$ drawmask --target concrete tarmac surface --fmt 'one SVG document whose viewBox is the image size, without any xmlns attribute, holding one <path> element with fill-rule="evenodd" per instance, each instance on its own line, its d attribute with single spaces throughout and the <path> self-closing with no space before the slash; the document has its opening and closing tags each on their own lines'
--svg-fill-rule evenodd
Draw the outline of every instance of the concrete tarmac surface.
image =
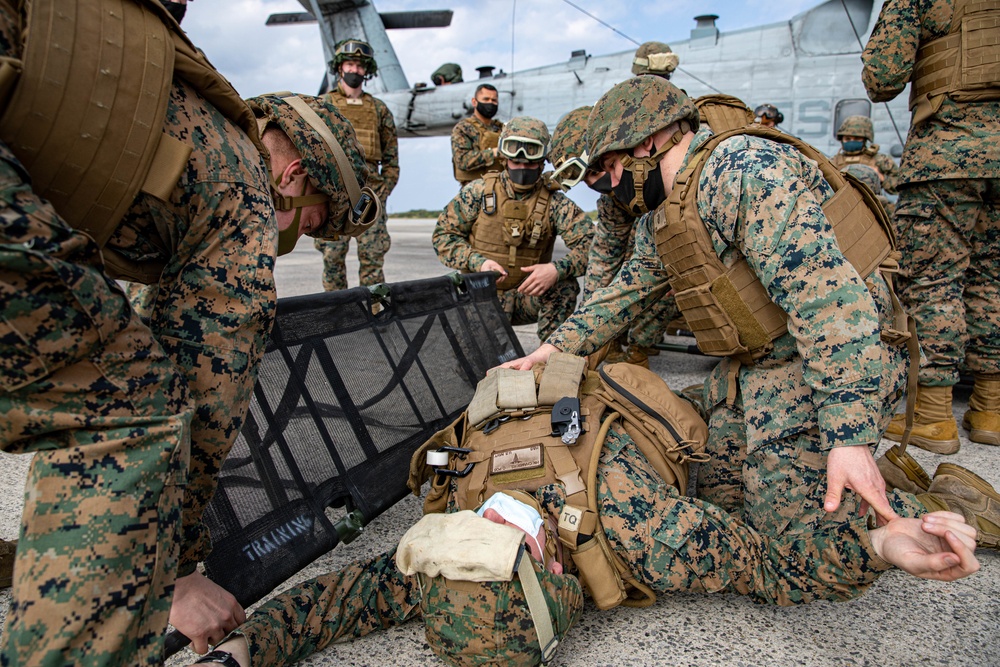
<svg viewBox="0 0 1000 667">
<path fill-rule="evenodd" d="M 820 602 L 789 608 L 758 605 L 738 595 L 662 594 L 652 608 L 601 611 L 588 602 L 581 622 L 565 637 L 552 664 L 569 666 L 670 665 L 713 666 L 725 665 L 888 666 L 920 665 L 984 667 L 1000 665 L 1000 557 L 996 551 L 978 550 L 981 572 L 953 583 L 923 581 L 899 571 L 886 572 L 864 596 L 846 603 Z M 334 646 L 297 664 L 386 667 L 394 665 L 441 665 L 425 641 L 422 622 L 418 621 Z M 411 496 L 368 524 L 362 536 L 319 559 L 282 588 L 390 549 L 421 514 L 421 500 Z M 449 271 L 437 261 L 430 242 L 433 221 L 389 220 L 392 245 L 385 266 L 387 283 L 437 276 Z M 294 252 L 278 259 L 276 272 L 279 298 L 321 291 L 321 257 L 308 238 L 301 239 Z M 0 538 L 16 538 L 23 502 L 23 486 L 30 457 L 0 454 Z M 942 460 L 966 466 L 1000 489 L 1000 448 L 970 443 L 962 431 L 962 448 L 955 456 L 938 456 L 912 446 L 909 450 L 931 475 Z M 717 361 L 707 357 L 666 352 L 651 358 L 651 366 L 676 390 L 702 381 Z M 538 345 L 533 325 L 515 328 L 527 353 Z M 359 284 L 354 243 L 348 256 L 348 279 L 351 286 Z M 956 389 L 955 416 L 960 419 L 968 405 L 968 389 Z M 196 656 L 188 650 L 167 662 L 172 666 L 191 664 Z M 0 593 L 0 619 L 6 614 L 10 600 L 9 588 Z"/>
</svg>

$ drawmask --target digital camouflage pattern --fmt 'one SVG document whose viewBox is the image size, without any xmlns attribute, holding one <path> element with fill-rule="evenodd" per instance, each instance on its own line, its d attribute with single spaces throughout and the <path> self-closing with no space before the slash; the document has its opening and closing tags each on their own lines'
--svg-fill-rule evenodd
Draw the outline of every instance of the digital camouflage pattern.
<svg viewBox="0 0 1000 667">
<path fill-rule="evenodd" d="M 839 141 L 848 136 L 861 137 L 867 140 L 867 145 L 860 151 L 848 153 L 843 148 L 830 159 L 833 165 L 840 169 L 853 164 L 857 164 L 874 167 L 881 176 L 879 190 L 883 189 L 892 194 L 896 193 L 897 168 L 893 159 L 888 155 L 879 152 L 879 145 L 874 143 L 874 128 L 871 120 L 868 116 L 856 115 L 845 118 L 838 130 L 836 135 Z"/>
<path fill-rule="evenodd" d="M 789 333 L 775 341 L 775 349 L 752 366 L 741 366 L 731 359 L 722 360 L 706 382 L 706 406 L 710 412 L 709 465 L 699 466 L 699 489 L 711 494 L 717 475 L 713 468 L 731 464 L 741 470 L 747 511 L 752 510 L 754 526 L 781 526 L 788 504 L 802 500 L 793 489 L 803 489 L 798 454 L 807 440 L 820 456 L 831 447 L 877 443 L 905 385 L 906 350 L 882 343 L 879 330 L 890 325 L 892 306 L 886 283 L 878 276 L 870 278 L 870 291 L 840 252 L 820 205 L 834 194 L 816 165 L 791 147 L 754 137 L 736 136 L 720 144 L 709 156 L 698 184 L 698 208 L 723 263 L 729 265 L 740 255 L 745 256 L 773 300 L 789 314 Z M 623 266 L 612 285 L 599 290 L 550 337 L 548 342 L 565 351 L 580 354 L 592 353 L 613 337 L 651 302 L 668 292 L 668 275 L 657 254 L 651 219 L 647 214 L 637 225 L 634 254 Z M 741 446 L 721 451 L 719 412 L 732 395 L 739 404 Z M 681 169 L 712 134 L 706 127 L 695 135 Z M 857 498 L 849 493 L 844 505 L 857 512 Z M 812 457 L 815 469 L 825 472 L 825 461 Z M 811 289 L 822 275 L 824 290 Z M 822 518 L 822 497 L 804 503 L 820 502 L 818 518 Z M 732 374 L 737 386 L 728 386 Z"/>
<path fill-rule="evenodd" d="M 857 115 L 853 115 L 845 118 L 838 129 L 836 135 L 837 139 L 841 140 L 846 136 L 852 136 L 866 138 L 870 143 L 875 141 L 873 124 L 869 116 Z"/>
<path fill-rule="evenodd" d="M 178 80 L 170 91 L 164 131 L 180 140 L 197 136 L 197 147 L 168 202 L 140 193 L 107 244 L 110 250 L 136 263 L 152 259 L 164 264 L 148 314 L 148 323 L 158 341 L 187 379 L 197 409 L 193 418 L 190 479 L 185 496 L 180 576 L 189 574 L 210 552 L 210 536 L 200 517 L 214 493 L 220 467 L 242 425 L 255 379 L 256 369 L 272 326 L 276 299 L 273 274 L 277 228 L 272 206 L 266 168 L 251 140 L 188 86 Z"/>
<path fill-rule="evenodd" d="M 633 148 L 648 137 L 680 120 L 687 119 L 696 130 L 699 124 L 699 114 L 692 100 L 682 91 L 661 78 L 640 76 L 622 82 L 603 95 L 591 112 L 588 129 L 589 160 L 593 167 L 606 152 Z"/>
<path fill-rule="evenodd" d="M 821 600 L 845 600 L 860 596 L 889 565 L 875 554 L 870 542 L 865 519 L 853 514 L 842 522 L 828 522 L 823 528 L 773 537 L 755 530 L 739 517 L 709 503 L 678 494 L 674 487 L 664 484 L 630 438 L 615 425 L 606 440 L 598 469 L 598 509 L 610 545 L 639 579 L 659 593 L 681 592 L 734 593 L 747 595 L 759 603 L 789 605 Z M 335 642 L 390 627 L 421 615 L 421 597 L 417 577 L 404 577 L 395 564 L 395 552 L 390 552 L 306 582 L 266 602 L 235 632 L 247 637 L 254 667 L 268 667 L 290 664 Z M 484 622 L 477 628 L 436 605 L 428 624 L 447 629 L 450 635 L 443 640 L 451 647 L 481 640 Z M 559 484 L 540 487 L 535 495 L 546 511 L 558 513 L 566 497 Z M 508 635 L 508 646 L 530 645 L 535 631 L 526 629 Z M 907 500 L 893 496 L 894 507 L 907 512 Z"/>
<path fill-rule="evenodd" d="M 325 141 L 283 98 L 275 94 L 252 97 L 248 101 L 255 116 L 277 126 L 287 135 L 301 156 L 303 166 L 314 186 L 329 197 L 327 222 L 310 235 L 319 238 L 336 237 L 348 221 L 352 207 L 344 179 L 352 177 L 362 188 L 368 179 L 369 172 L 363 153 L 352 127 L 335 106 L 318 98 L 306 95 L 298 95 L 323 119 L 334 138 L 344 150 L 352 169 L 351 174 L 341 174 L 337 161 L 333 158 Z"/>
<path fill-rule="evenodd" d="M 669 77 L 679 64 L 679 58 L 666 43 L 655 41 L 650 41 L 642 44 L 636 49 L 631 67 L 631 73 L 635 75 L 652 74 Z"/>
<path fill-rule="evenodd" d="M 506 123 L 500 137 L 501 144 L 506 138 L 513 137 L 521 137 L 533 139 L 541 143 L 545 150 L 543 157 L 547 157 L 551 137 L 547 127 L 541 120 L 528 116 L 519 116 L 512 119 Z"/>
<path fill-rule="evenodd" d="M 963 361 L 974 373 L 1000 373 L 1000 245 L 998 239 L 1000 188 L 1000 101 L 965 103 L 944 96 L 938 110 L 928 119 L 910 127 L 899 171 L 899 195 L 895 215 L 899 248 L 903 253 L 899 281 L 900 295 L 906 309 L 916 320 L 924 357 L 921 362 L 920 383 L 926 386 L 947 386 L 956 384 Z M 863 81 L 873 102 L 895 99 L 912 76 L 916 53 L 922 44 L 947 34 L 952 26 L 952 0 L 887 0 L 863 54 Z"/>
<path fill-rule="evenodd" d="M 868 187 L 875 195 L 880 195 L 882 191 L 881 183 L 877 171 L 872 167 L 866 165 L 856 164 L 849 164 L 840 170 L 854 176 Z"/>
<path fill-rule="evenodd" d="M 587 149 L 587 125 L 592 106 L 582 106 L 567 113 L 558 122 L 551 136 L 548 158 L 551 164 L 558 168 L 566 159 L 583 156 Z"/>
<path fill-rule="evenodd" d="M 70 228 L 47 203 L 32 192 L 28 175 L 6 146 L 0 143 L 0 282 L 5 299 L 0 335 L 0 448 L 9 453 L 34 453 L 26 482 L 11 605 L 0 642 L 0 665 L 159 665 L 179 555 L 182 494 L 187 475 L 192 408 L 186 380 L 132 309 L 118 285 L 106 275 L 98 246 L 87 236 Z"/>
<path fill-rule="evenodd" d="M 427 641 L 434 653 L 445 662 L 456 667 L 471 667 L 502 664 L 512 667 L 540 665 L 542 656 L 534 621 L 530 613 L 519 578 L 516 573 L 512 581 L 477 583 L 447 580 L 443 577 L 422 578 L 422 599 L 420 608 L 425 624 Z M 561 640 L 581 616 L 583 607 L 583 591 L 577 578 L 569 574 L 557 575 L 540 569 L 538 564 L 533 561 L 556 639 Z"/>
<path fill-rule="evenodd" d="M 490 119 L 486 126 L 480 119 L 474 116 L 469 116 L 461 120 L 453 127 L 451 135 L 451 147 L 453 164 L 459 169 L 470 172 L 495 166 L 499 170 L 503 164 L 497 164 L 497 158 L 492 148 L 480 149 L 482 135 L 487 132 L 495 132 L 499 134 L 503 131 L 503 123 L 496 119 Z"/>
<path fill-rule="evenodd" d="M 383 102 L 377 98 L 373 98 L 378 118 L 378 132 L 382 155 L 380 162 L 368 162 L 369 176 L 366 184 L 373 189 L 383 205 L 383 216 L 356 239 L 360 268 L 360 285 L 369 286 L 386 282 L 383 271 L 384 259 L 392 244 L 387 227 L 387 200 L 399 179 L 399 163 L 398 140 L 395 124 L 391 113 Z M 351 238 L 342 236 L 334 240 L 315 240 L 315 247 L 323 253 L 324 260 L 323 277 L 324 290 L 331 291 L 347 288 L 346 264 L 345 260 Z M 325 98 L 335 106 L 345 97 L 339 88 Z"/>
<path fill-rule="evenodd" d="M 574 310 L 579 290 L 577 277 L 584 274 L 593 231 L 591 222 L 577 205 L 560 192 L 552 192 L 547 214 L 555 234 L 561 236 L 569 251 L 567 255 L 553 262 L 558 272 L 558 280 L 548 292 L 540 297 L 531 297 L 510 289 L 498 294 L 505 311 L 516 325 L 538 321 L 538 335 L 543 341 Z M 439 217 L 432 236 L 432 241 L 439 260 L 447 267 L 463 272 L 476 272 L 487 259 L 473 249 L 470 240 L 473 226 L 480 213 L 484 191 L 484 180 L 478 179 L 465 186 L 447 205 Z M 533 192 L 518 193 L 511 188 L 508 174 L 504 170 L 497 182 L 499 187 L 505 188 L 508 197 L 515 199 L 528 199 Z M 540 179 L 537 187 L 543 187 Z"/>
</svg>

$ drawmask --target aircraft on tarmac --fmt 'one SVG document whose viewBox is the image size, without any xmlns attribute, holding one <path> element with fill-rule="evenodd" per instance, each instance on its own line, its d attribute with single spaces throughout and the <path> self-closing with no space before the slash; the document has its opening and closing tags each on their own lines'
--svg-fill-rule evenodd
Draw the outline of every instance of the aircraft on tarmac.
<svg viewBox="0 0 1000 667">
<path fill-rule="evenodd" d="M 698 16 L 688 40 L 670 42 L 671 48 L 680 56 L 680 65 L 671 80 L 693 96 L 719 92 L 737 96 L 752 107 L 769 101 L 785 115 L 780 127 L 832 155 L 841 148 L 834 134 L 842 119 L 850 115 L 870 115 L 877 135 L 893 155 L 900 156 L 909 120 L 906 94 L 889 103 L 874 105 L 868 99 L 862 83 L 860 54 L 877 20 L 883 2 L 875 0 L 827 0 L 789 20 L 725 33 L 716 28 L 716 15 Z M 578 50 L 565 62 L 509 73 L 481 66 L 479 79 L 443 86 L 409 85 L 386 33 L 386 29 L 449 26 L 452 14 L 450 10 L 379 13 L 369 0 L 299 0 L 307 12 L 270 15 L 267 25 L 318 22 L 327 60 L 332 62 L 335 42 L 348 37 L 363 38 L 372 45 L 379 68 L 378 75 L 365 86 L 390 108 L 401 136 L 446 136 L 458 120 L 471 113 L 469 102 L 478 83 L 491 82 L 501 94 L 500 117 L 530 115 L 541 119 L 552 128 L 571 109 L 594 102 L 613 85 L 631 76 L 632 50 L 597 56 Z M 335 85 L 333 72 L 325 73 L 320 93 Z"/>
</svg>

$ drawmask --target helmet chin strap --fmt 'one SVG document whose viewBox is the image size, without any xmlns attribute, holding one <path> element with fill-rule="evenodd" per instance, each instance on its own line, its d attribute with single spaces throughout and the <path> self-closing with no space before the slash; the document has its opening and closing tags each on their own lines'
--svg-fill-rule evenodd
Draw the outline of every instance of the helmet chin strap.
<svg viewBox="0 0 1000 667">
<path fill-rule="evenodd" d="M 279 229 L 277 255 L 283 255 L 292 251 L 299 238 L 299 226 L 302 210 L 306 206 L 314 205 L 327 201 L 330 197 L 321 193 L 310 195 L 305 195 L 308 184 L 308 180 L 304 178 L 301 195 L 289 197 L 281 194 L 278 190 L 280 183 L 279 178 L 272 178 L 271 183 L 272 198 L 275 210 L 286 211 L 295 209 L 294 217 L 291 224 L 283 230 Z"/>
<path fill-rule="evenodd" d="M 684 136 L 690 129 L 690 125 L 685 121 L 680 121 L 679 129 L 674 132 L 662 146 L 658 148 L 649 157 L 637 158 L 628 154 L 621 155 L 620 159 L 623 169 L 630 171 L 633 178 L 634 195 L 632 200 L 629 204 L 629 209 L 638 210 L 644 213 L 648 212 L 643 196 L 644 185 L 648 174 L 665 156 L 667 152 L 682 141 Z"/>
</svg>

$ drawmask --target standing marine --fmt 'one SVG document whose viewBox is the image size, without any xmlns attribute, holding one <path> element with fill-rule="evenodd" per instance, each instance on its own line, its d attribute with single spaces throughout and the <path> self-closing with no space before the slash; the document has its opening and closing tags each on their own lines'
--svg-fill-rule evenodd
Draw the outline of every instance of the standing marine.
<svg viewBox="0 0 1000 667">
<path fill-rule="evenodd" d="M 887 0 L 863 54 L 863 81 L 873 102 L 891 101 L 910 83 L 911 124 L 899 170 L 895 223 L 903 256 L 899 281 L 903 303 L 916 321 L 922 351 L 913 444 L 944 455 L 956 452 L 960 445 L 951 392 L 963 364 L 975 375 L 975 386 L 963 422 L 971 441 L 1000 446 L 1000 188 L 1000 52 L 995 45 L 1000 38 L 1000 7 L 995 3 L 980 3 L 963 0 Z M 905 429 L 901 416 L 891 423 L 885 437 L 899 441 Z"/>
<path fill-rule="evenodd" d="M 546 125 L 533 117 L 518 117 L 507 123 L 499 140 L 499 153 L 507 160 L 504 171 L 489 173 L 464 187 L 439 216 L 432 239 L 439 260 L 448 267 L 464 272 L 495 271 L 499 273 L 497 288 L 502 307 L 514 325 L 538 322 L 538 336 L 543 340 L 574 310 L 579 292 L 577 277 L 584 274 L 593 228 L 582 210 L 541 176 L 550 140 Z M 555 237 L 560 235 L 569 250 L 567 256 L 552 261 Z"/>
<path fill-rule="evenodd" d="M 332 66 L 337 76 L 337 87 L 323 98 L 332 104 L 349 120 L 366 155 L 369 173 L 368 183 L 381 202 L 383 214 L 367 231 L 356 239 L 360 269 L 360 285 L 369 286 L 386 282 L 382 266 L 391 243 L 387 227 L 386 201 L 399 179 L 398 137 L 392 115 L 384 103 L 361 89 L 363 83 L 377 74 L 377 65 L 372 47 L 366 42 L 355 39 L 348 39 L 337 43 Z M 345 260 L 351 238 L 342 236 L 334 240 L 316 240 L 314 246 L 324 254 L 323 286 L 326 292 L 348 288 Z"/>
<path fill-rule="evenodd" d="M 896 164 L 890 156 L 879 152 L 879 145 L 874 143 L 874 128 L 871 120 L 868 116 L 856 115 L 844 119 L 837 131 L 836 137 L 841 143 L 842 149 L 830 159 L 839 170 L 854 163 L 871 167 L 878 173 L 882 189 L 891 194 L 896 194 L 895 186 Z"/>
<path fill-rule="evenodd" d="M 462 187 L 474 180 L 483 177 L 486 173 L 503 171 L 504 165 L 503 157 L 498 152 L 499 139 L 504 124 L 494 118 L 498 111 L 498 91 L 493 85 L 486 83 L 478 85 L 471 101 L 472 114 L 458 122 L 453 128 L 451 136 L 452 157 L 454 176 Z"/>
</svg>

